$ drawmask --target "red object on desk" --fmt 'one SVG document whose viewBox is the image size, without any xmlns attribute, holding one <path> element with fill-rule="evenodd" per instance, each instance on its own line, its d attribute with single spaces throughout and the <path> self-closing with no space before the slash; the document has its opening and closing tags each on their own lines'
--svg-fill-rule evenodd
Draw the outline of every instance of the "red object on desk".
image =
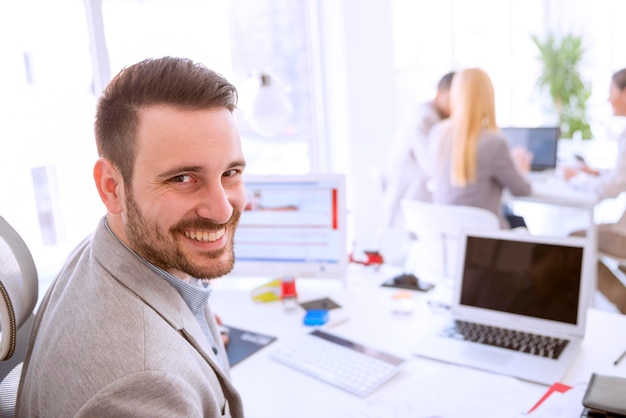
<svg viewBox="0 0 626 418">
<path fill-rule="evenodd" d="M 529 414 L 539 407 L 545 400 L 549 398 L 549 396 L 556 392 L 563 393 L 567 392 L 572 387 L 561 383 L 554 383 L 547 391 L 542 397 L 528 412 L 528 414 Z"/>
<path fill-rule="evenodd" d="M 383 256 L 377 251 L 364 251 L 366 258 L 364 259 L 358 259 L 354 257 L 353 253 L 350 253 L 349 257 L 349 261 L 353 263 L 361 264 L 367 266 L 379 266 L 384 263 Z"/>
<path fill-rule="evenodd" d="M 297 296 L 296 285 L 295 278 L 291 277 L 281 278 L 281 299 L 290 298 L 296 298 Z"/>
</svg>

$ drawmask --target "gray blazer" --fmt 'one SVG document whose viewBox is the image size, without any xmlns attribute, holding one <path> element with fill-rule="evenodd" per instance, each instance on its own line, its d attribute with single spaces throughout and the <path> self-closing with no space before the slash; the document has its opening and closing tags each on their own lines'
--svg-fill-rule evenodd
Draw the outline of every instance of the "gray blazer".
<svg viewBox="0 0 626 418">
<path fill-rule="evenodd" d="M 502 214 L 502 194 L 504 189 L 508 189 L 513 196 L 528 196 L 532 191 L 531 183 L 517 169 L 512 159 L 506 138 L 497 132 L 483 131 L 479 137 L 477 155 L 477 177 L 475 182 L 463 187 L 451 186 L 451 165 L 449 159 L 442 159 L 444 155 L 449 155 L 451 125 L 447 120 L 434 127 L 432 140 L 436 143 L 434 158 L 440 162 L 433 173 L 433 199 L 434 203 L 462 205 L 484 208 L 499 216 L 503 227 L 508 225 Z"/>
<path fill-rule="evenodd" d="M 229 370 L 222 370 L 197 321 L 177 291 L 128 250 L 109 232 L 101 221 L 93 236 L 80 244 L 70 257 L 39 308 L 24 368 L 18 396 L 18 416 L 81 417 L 109 416 L 122 417 L 243 417 L 242 401 L 229 379 Z M 213 315 L 208 308 L 205 313 L 215 340 L 221 343 Z M 223 364 L 228 364 L 223 346 L 220 351 Z"/>
</svg>

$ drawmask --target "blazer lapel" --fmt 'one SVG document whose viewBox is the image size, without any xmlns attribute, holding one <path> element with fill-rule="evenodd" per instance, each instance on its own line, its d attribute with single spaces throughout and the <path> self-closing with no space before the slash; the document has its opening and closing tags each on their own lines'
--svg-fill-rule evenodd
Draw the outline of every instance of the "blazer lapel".
<svg viewBox="0 0 626 418">
<path fill-rule="evenodd" d="M 210 365 L 217 375 L 224 387 L 233 388 L 229 381 L 228 374 L 222 370 L 212 349 L 198 322 L 178 292 L 165 280 L 140 260 L 137 256 L 122 245 L 106 228 L 103 219 L 96 230 L 91 241 L 96 259 L 110 272 L 111 276 L 139 297 L 187 340 L 202 356 Z"/>
</svg>

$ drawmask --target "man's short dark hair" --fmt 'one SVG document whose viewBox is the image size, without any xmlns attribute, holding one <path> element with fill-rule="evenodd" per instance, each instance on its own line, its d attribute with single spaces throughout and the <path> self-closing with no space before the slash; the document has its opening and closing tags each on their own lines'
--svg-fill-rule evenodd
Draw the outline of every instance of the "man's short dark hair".
<svg viewBox="0 0 626 418">
<path fill-rule="evenodd" d="M 108 159 L 121 173 L 128 188 L 132 178 L 134 162 L 136 157 L 136 135 L 140 111 L 147 107 L 157 105 L 167 105 L 186 110 L 193 110 L 219 108 L 226 108 L 232 112 L 236 107 L 238 97 L 236 88 L 221 75 L 203 65 L 186 58 L 163 57 L 156 59 L 147 59 L 124 69 L 117 74 L 107 86 L 98 102 L 95 123 L 95 137 L 99 156 Z"/>
<path fill-rule="evenodd" d="M 620 90 L 624 90 L 626 87 L 626 68 L 624 68 L 614 73 L 612 77 L 612 80 L 615 84 Z"/>
<path fill-rule="evenodd" d="M 455 73 L 456 72 L 449 72 L 442 77 L 438 83 L 437 89 L 440 90 L 445 91 L 450 89 L 453 77 Z"/>
</svg>

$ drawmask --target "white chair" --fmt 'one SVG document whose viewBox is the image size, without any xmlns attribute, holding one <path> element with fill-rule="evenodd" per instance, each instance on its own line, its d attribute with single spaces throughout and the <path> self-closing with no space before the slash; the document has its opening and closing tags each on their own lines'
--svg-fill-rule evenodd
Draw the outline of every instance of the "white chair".
<svg viewBox="0 0 626 418">
<path fill-rule="evenodd" d="M 33 312 L 38 298 L 38 277 L 33 258 L 25 243 L 18 234 L 5 219 L 0 216 L 0 367 L 0 417 L 14 417 L 17 392 L 23 363 L 34 316 Z"/>
<path fill-rule="evenodd" d="M 497 229 L 501 227 L 499 218 L 491 212 L 481 208 L 458 205 L 448 205 L 423 202 L 408 199 L 404 199 L 401 203 L 407 230 L 415 236 L 415 241 L 410 250 L 405 265 L 405 271 L 414 272 L 419 276 L 425 274 L 432 277 L 440 277 L 444 279 L 451 279 L 455 267 L 457 255 L 457 244 L 461 232 L 465 230 L 484 230 Z"/>
</svg>

